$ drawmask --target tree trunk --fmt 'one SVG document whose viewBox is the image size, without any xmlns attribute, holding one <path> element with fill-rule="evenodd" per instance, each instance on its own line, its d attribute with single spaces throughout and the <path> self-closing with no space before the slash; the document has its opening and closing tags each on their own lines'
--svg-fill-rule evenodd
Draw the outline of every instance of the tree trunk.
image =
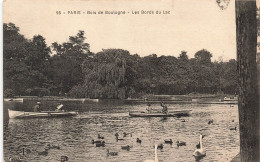
<svg viewBox="0 0 260 162">
<path fill-rule="evenodd" d="M 255 162 L 259 161 L 259 98 L 257 82 L 257 68 L 256 63 L 257 41 L 257 35 L 256 12 L 256 0 L 236 0 L 236 21 L 237 43 L 237 55 L 239 78 L 239 101 L 238 105 L 239 111 L 240 142 L 240 147 L 241 161 L 246 162 Z"/>
</svg>

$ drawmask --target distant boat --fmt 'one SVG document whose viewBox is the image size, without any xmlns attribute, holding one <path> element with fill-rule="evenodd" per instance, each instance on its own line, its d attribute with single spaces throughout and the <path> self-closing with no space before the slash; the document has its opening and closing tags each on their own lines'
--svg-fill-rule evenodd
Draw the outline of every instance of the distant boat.
<svg viewBox="0 0 260 162">
<path fill-rule="evenodd" d="M 149 113 L 143 112 L 129 112 L 129 116 L 132 117 L 177 117 L 186 116 L 190 116 L 192 110 L 181 110 L 179 111 L 175 111 L 166 113 L 156 112 Z"/>
<path fill-rule="evenodd" d="M 8 109 L 9 118 L 11 119 L 16 118 L 50 118 L 61 117 L 74 116 L 78 114 L 78 112 L 63 112 L 49 111 L 35 112 L 31 112 L 17 111 Z"/>
<path fill-rule="evenodd" d="M 90 101 L 95 102 L 99 102 L 99 99 L 95 99 L 85 98 L 84 101 Z"/>
<path fill-rule="evenodd" d="M 23 98 L 4 98 L 4 101 L 7 102 L 23 102 Z"/>
<path fill-rule="evenodd" d="M 224 101 L 238 101 L 238 98 L 236 97 L 232 98 L 228 97 L 224 97 Z"/>
</svg>

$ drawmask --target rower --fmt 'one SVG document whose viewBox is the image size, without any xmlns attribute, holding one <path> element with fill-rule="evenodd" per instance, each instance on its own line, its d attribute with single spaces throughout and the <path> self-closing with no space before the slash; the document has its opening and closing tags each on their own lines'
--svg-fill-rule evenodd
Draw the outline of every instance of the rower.
<svg viewBox="0 0 260 162">
<path fill-rule="evenodd" d="M 162 108 L 163 106 L 162 113 L 165 113 L 165 115 L 168 111 L 168 109 L 166 105 L 162 102 L 161 103 Z"/>
<path fill-rule="evenodd" d="M 40 107 L 41 103 L 39 102 L 37 102 L 35 106 L 32 108 L 34 108 L 34 112 L 40 112 L 41 105 Z"/>
<path fill-rule="evenodd" d="M 146 109 L 148 113 L 151 113 L 152 109 L 150 106 L 151 106 L 148 102 L 147 107 Z"/>
<path fill-rule="evenodd" d="M 57 107 L 56 111 L 61 112 L 65 111 L 62 109 L 64 105 L 60 103 L 59 103 Z"/>
</svg>

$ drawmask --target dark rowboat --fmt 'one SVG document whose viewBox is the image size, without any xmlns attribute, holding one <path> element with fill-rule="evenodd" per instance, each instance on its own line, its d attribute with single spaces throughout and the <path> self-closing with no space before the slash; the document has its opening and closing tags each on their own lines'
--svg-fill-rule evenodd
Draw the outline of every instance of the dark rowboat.
<svg viewBox="0 0 260 162">
<path fill-rule="evenodd" d="M 78 114 L 78 112 L 63 112 L 49 111 L 35 112 L 31 112 L 17 111 L 8 109 L 9 118 L 11 119 L 14 118 L 46 118 L 61 117 L 74 116 Z"/>
<path fill-rule="evenodd" d="M 174 117 L 189 116 L 191 114 L 191 110 L 181 110 L 179 111 L 175 111 L 166 113 L 156 112 L 149 113 L 143 112 L 129 112 L 129 116 L 132 117 Z"/>
</svg>

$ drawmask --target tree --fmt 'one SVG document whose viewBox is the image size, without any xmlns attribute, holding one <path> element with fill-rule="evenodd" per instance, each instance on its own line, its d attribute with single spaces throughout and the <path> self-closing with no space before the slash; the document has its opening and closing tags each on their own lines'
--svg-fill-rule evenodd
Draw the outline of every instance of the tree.
<svg viewBox="0 0 260 162">
<path fill-rule="evenodd" d="M 211 60 L 212 54 L 208 51 L 204 49 L 201 50 L 195 53 L 195 59 L 197 60 L 202 64 L 207 64 L 211 63 Z"/>
<path fill-rule="evenodd" d="M 4 89 L 12 89 L 16 95 L 26 94 L 26 89 L 40 87 L 48 80 L 45 76 L 45 69 L 49 56 L 50 50 L 47 46 L 43 37 L 39 35 L 34 36 L 32 40 L 26 39 L 19 32 L 19 28 L 15 26 L 16 25 L 12 23 L 6 24 L 4 22 L 4 46 L 3 50 L 4 54 L 4 63 L 3 61 L 4 69 Z"/>
<path fill-rule="evenodd" d="M 76 36 L 70 36 L 68 42 L 65 42 L 61 44 L 59 44 L 56 42 L 52 43 L 52 47 L 54 52 L 56 53 L 53 57 L 49 58 L 49 64 L 48 73 L 46 74 L 52 81 L 52 90 L 55 95 L 68 93 L 73 87 L 79 85 L 83 83 L 83 78 L 84 78 L 82 70 L 82 66 L 81 66 L 84 60 L 93 55 L 89 50 L 89 44 L 85 42 L 86 38 L 84 35 L 84 31 L 79 31 Z"/>
</svg>

